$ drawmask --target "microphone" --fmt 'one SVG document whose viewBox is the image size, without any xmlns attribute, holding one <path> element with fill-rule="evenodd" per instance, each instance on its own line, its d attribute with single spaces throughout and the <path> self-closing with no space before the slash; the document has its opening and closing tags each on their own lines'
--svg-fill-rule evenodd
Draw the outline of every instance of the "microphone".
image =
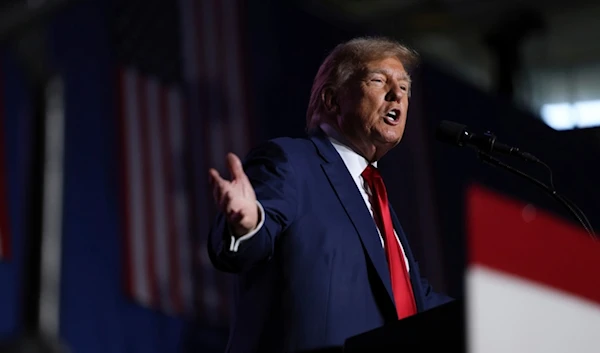
<svg viewBox="0 0 600 353">
<path fill-rule="evenodd" d="M 490 132 L 480 135 L 470 132 L 466 126 L 461 124 L 449 121 L 442 121 L 438 126 L 436 133 L 436 138 L 440 141 L 461 147 L 468 146 L 476 149 L 480 160 L 493 166 L 502 168 L 516 175 L 524 178 L 541 188 L 565 207 L 570 214 L 575 218 L 595 241 L 600 241 L 600 237 L 596 236 L 592 226 L 584 213 L 572 202 L 557 192 L 554 186 L 552 172 L 551 168 L 545 163 L 536 157 L 526 152 L 522 152 L 518 148 L 502 143 L 496 141 L 496 137 Z M 533 177 L 495 158 L 491 154 L 495 152 L 509 155 L 518 156 L 528 161 L 535 162 L 545 167 L 550 173 L 550 184 L 549 186 Z"/>
<path fill-rule="evenodd" d="M 455 145 L 460 147 L 467 146 L 471 147 L 486 153 L 499 153 L 508 155 L 517 156 L 527 161 L 536 162 L 541 162 L 538 158 L 529 153 L 521 151 L 517 148 L 497 141 L 495 136 L 489 131 L 483 134 L 476 134 L 472 132 L 464 125 L 455 122 L 443 120 L 438 126 L 436 133 L 436 137 L 439 141 Z"/>
</svg>

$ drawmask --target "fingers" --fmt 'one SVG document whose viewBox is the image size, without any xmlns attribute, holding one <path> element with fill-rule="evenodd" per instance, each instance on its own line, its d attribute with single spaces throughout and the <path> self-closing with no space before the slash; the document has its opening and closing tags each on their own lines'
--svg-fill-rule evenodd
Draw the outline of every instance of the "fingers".
<svg viewBox="0 0 600 353">
<path fill-rule="evenodd" d="M 212 168 L 209 171 L 209 180 L 211 185 L 213 189 L 213 197 L 218 206 L 222 203 L 223 197 L 226 193 L 229 185 L 229 182 L 221 177 L 218 171 Z"/>
<path fill-rule="evenodd" d="M 217 205 L 219 209 L 220 210 L 225 213 L 229 212 L 231 200 L 232 198 L 230 193 L 227 189 L 220 194 L 218 199 L 216 198 Z"/>
<path fill-rule="evenodd" d="M 227 164 L 231 175 L 234 180 L 239 179 L 246 179 L 247 177 L 243 169 L 243 167 L 241 161 L 238 156 L 232 153 L 228 153 L 227 158 Z"/>
<path fill-rule="evenodd" d="M 238 224 L 242 220 L 244 216 L 242 212 L 230 210 L 227 214 L 228 222 L 231 224 Z"/>
<path fill-rule="evenodd" d="M 232 204 L 232 198 L 231 194 L 229 190 L 226 190 L 222 195 L 220 199 L 217 204 L 220 211 L 224 213 L 229 223 L 234 225 L 239 223 L 243 218 L 245 213 L 243 210 L 236 207 L 234 208 Z"/>
<path fill-rule="evenodd" d="M 228 181 L 220 177 L 219 172 L 211 168 L 209 172 L 210 175 L 211 183 L 213 187 L 213 196 L 215 203 L 219 210 L 223 212 L 229 216 L 233 211 L 231 208 L 231 203 L 233 198 L 236 193 L 232 188 L 231 182 Z"/>
<path fill-rule="evenodd" d="M 209 171 L 209 176 L 210 176 L 209 180 L 212 186 L 214 187 L 218 186 L 222 186 L 226 181 L 222 178 L 217 170 L 213 168 L 210 168 Z"/>
<path fill-rule="evenodd" d="M 240 159 L 234 153 L 229 153 L 227 156 L 227 163 L 232 179 L 231 181 L 224 179 L 215 168 L 209 168 L 209 181 L 212 187 L 214 201 L 219 209 L 227 214 L 232 213 L 231 204 L 232 200 L 245 199 L 247 192 L 243 191 L 248 189 L 249 181 L 245 173 Z"/>
</svg>

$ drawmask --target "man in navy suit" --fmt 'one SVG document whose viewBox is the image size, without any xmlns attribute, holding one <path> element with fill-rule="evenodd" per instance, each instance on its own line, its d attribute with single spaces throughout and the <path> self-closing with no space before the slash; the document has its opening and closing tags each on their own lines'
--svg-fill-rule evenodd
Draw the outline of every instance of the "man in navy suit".
<svg viewBox="0 0 600 353">
<path fill-rule="evenodd" d="M 236 303 L 227 352 L 291 352 L 342 346 L 347 338 L 450 301 L 448 297 L 435 293 L 420 273 L 400 223 L 388 202 L 384 183 L 377 169 L 377 161 L 399 143 L 405 128 L 411 85 L 409 70 L 417 62 L 417 53 L 393 40 L 382 38 L 357 38 L 337 46 L 323 62 L 315 78 L 307 113 L 308 136 L 302 139 L 280 138 L 272 140 L 254 149 L 247 157 L 244 164 L 233 153 L 227 156 L 231 179 L 224 179 L 214 168 L 209 171 L 216 204 L 221 212 L 211 230 L 209 241 L 209 255 L 216 268 L 236 274 Z"/>
</svg>

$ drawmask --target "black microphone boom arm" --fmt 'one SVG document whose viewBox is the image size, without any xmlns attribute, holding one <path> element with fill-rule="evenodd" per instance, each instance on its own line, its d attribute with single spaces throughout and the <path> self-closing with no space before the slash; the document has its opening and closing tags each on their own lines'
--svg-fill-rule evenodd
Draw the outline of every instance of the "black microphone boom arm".
<svg viewBox="0 0 600 353">
<path fill-rule="evenodd" d="M 533 177 L 511 166 L 504 163 L 485 152 L 479 151 L 478 154 L 479 158 L 484 162 L 494 166 L 502 168 L 531 182 L 539 187 L 564 206 L 571 215 L 579 222 L 590 237 L 597 241 L 599 240 L 595 234 L 591 225 L 583 213 L 580 215 L 576 210 L 578 208 L 552 188 L 548 187 L 547 185 Z"/>
</svg>

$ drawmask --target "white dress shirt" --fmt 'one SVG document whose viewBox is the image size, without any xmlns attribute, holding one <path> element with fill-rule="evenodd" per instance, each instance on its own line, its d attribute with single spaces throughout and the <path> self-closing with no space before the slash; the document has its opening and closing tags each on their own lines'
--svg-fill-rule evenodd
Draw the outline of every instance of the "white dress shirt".
<svg viewBox="0 0 600 353">
<path fill-rule="evenodd" d="M 330 141 L 344 162 L 362 196 L 364 201 L 373 218 L 373 208 L 370 201 L 371 192 L 369 187 L 362 175 L 363 172 L 367 167 L 369 163 L 364 157 L 360 155 L 343 143 L 338 140 L 344 140 L 335 130 L 326 124 L 322 124 L 321 127 L 326 133 Z M 409 271 L 409 264 L 402 245 L 397 235 L 396 231 L 394 231 L 397 240 L 403 255 L 407 269 Z M 385 245 L 384 240 L 378 227 L 377 228 L 382 246 L 383 248 Z M 375 167 L 377 167 L 377 161 L 371 164 Z"/>
<path fill-rule="evenodd" d="M 344 144 L 339 140 L 343 140 L 334 129 L 324 124 L 320 126 L 326 133 L 331 143 L 339 154 L 352 177 L 363 198 L 364 202 L 373 217 L 373 209 L 370 202 L 370 190 L 366 182 L 362 176 L 362 173 L 366 168 L 369 163 L 366 159 Z M 261 204 L 257 201 L 259 212 L 259 223 L 256 228 L 249 233 L 237 238 L 231 235 L 230 251 L 236 252 L 242 242 L 250 238 L 260 230 L 264 223 L 264 210 Z M 409 269 L 409 264 L 402 245 L 395 231 L 396 238 L 403 254 L 407 269 Z M 378 228 L 377 228 L 382 246 L 384 246 L 384 240 Z M 373 166 L 377 167 L 377 162 L 373 162 Z"/>
</svg>

